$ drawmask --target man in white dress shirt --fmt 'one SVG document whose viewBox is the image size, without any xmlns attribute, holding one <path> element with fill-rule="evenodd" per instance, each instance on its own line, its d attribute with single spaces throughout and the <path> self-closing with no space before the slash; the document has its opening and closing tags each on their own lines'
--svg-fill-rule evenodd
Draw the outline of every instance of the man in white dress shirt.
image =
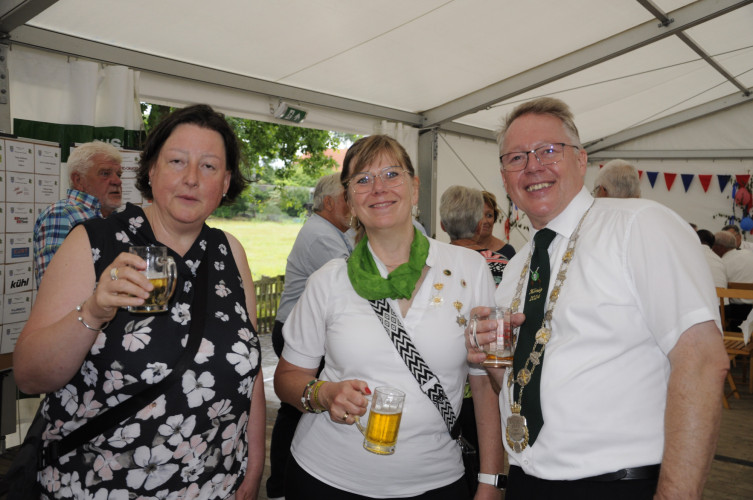
<svg viewBox="0 0 753 500">
<path fill-rule="evenodd" d="M 736 225 L 732 224 L 730 225 L 724 226 L 723 231 L 727 231 L 731 233 L 735 237 L 736 243 L 736 248 L 740 249 L 744 249 L 753 251 L 753 242 L 743 241 L 742 237 L 742 233 L 740 227 Z"/>
<path fill-rule="evenodd" d="M 733 231 L 724 230 L 715 234 L 715 241 L 714 250 L 720 256 L 725 268 L 727 282 L 753 283 L 753 252 L 747 249 L 737 248 L 738 243 L 735 239 Z M 725 306 L 725 315 L 727 322 L 726 329 L 730 331 L 740 331 L 739 325 L 747 318 L 753 308 L 753 302 L 747 299 L 733 299 Z"/>
<path fill-rule="evenodd" d="M 498 138 L 503 181 L 512 201 L 528 215 L 535 241 L 537 233 L 555 233 L 548 247 L 551 276 L 548 286 L 529 289 L 528 282 L 541 284 L 539 269 L 531 265 L 531 242 L 510 261 L 496 293 L 496 303 L 523 312 L 525 302 L 538 303 L 544 289 L 546 313 L 540 327 L 533 323 L 529 349 L 515 351 L 515 365 L 521 356 L 525 364 L 523 369 L 488 369 L 499 384 L 503 441 L 511 464 L 505 500 L 571 498 L 586 499 L 700 499 L 716 446 L 721 409 L 722 386 L 730 364 L 721 339 L 718 305 L 711 276 L 693 230 L 675 213 L 652 200 L 593 198 L 583 185 L 588 160 L 567 104 L 553 98 L 541 98 L 518 106 L 508 117 Z M 532 380 L 538 370 L 540 377 L 540 431 L 528 416 L 539 404 L 525 404 L 521 387 L 533 392 Z M 470 362 L 481 362 L 485 356 L 468 345 Z M 494 338 L 490 333 L 478 336 L 482 342 Z"/>
<path fill-rule="evenodd" d="M 715 235 L 708 230 L 702 229 L 697 231 L 697 234 L 701 242 L 703 251 L 713 277 L 715 287 L 726 288 L 727 286 L 727 279 L 725 266 L 721 258 L 713 249 L 715 242 Z"/>
</svg>

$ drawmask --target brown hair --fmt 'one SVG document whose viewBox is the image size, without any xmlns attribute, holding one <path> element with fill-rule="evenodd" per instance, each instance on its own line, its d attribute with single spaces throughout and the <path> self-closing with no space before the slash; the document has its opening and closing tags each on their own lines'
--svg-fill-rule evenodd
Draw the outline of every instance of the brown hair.
<svg viewBox="0 0 753 500">
<path fill-rule="evenodd" d="M 343 166 L 340 179 L 345 189 L 347 199 L 347 188 L 351 177 L 362 170 L 382 156 L 387 156 L 396 161 L 399 165 L 409 172 L 411 177 L 415 177 L 415 172 L 409 156 L 407 152 L 399 142 L 393 138 L 386 135 L 372 135 L 358 140 L 347 151 L 343 162 Z"/>
<path fill-rule="evenodd" d="M 499 219 L 501 212 L 496 200 L 496 196 L 492 193 L 487 191 L 482 191 L 483 198 L 484 200 L 484 204 L 488 205 L 493 209 L 494 222 L 496 223 Z"/>
<path fill-rule="evenodd" d="M 232 203 L 243 190 L 248 182 L 244 177 L 240 169 L 240 150 L 237 139 L 232 129 L 222 114 L 213 110 L 209 105 L 199 104 L 173 111 L 158 124 L 149 134 L 146 140 L 139 162 L 136 180 L 136 187 L 146 199 L 153 199 L 153 195 L 149 180 L 149 171 L 155 163 L 164 144 L 177 127 L 183 124 L 191 124 L 217 132 L 222 138 L 225 147 L 226 161 L 225 167 L 231 174 L 230 182 L 226 196 L 222 200 L 221 205 Z"/>
</svg>

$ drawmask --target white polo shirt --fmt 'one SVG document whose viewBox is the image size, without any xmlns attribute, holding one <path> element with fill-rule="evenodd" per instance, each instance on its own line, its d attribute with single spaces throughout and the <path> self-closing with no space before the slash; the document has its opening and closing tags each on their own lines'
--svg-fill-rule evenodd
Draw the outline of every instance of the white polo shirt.
<svg viewBox="0 0 753 500">
<path fill-rule="evenodd" d="M 304 414 L 298 425 L 291 449 L 293 456 L 302 468 L 321 481 L 342 490 L 369 496 L 378 491 L 384 498 L 413 496 L 455 482 L 464 473 L 459 446 L 450 437 L 445 423 L 437 409 L 422 391 L 385 331 L 379 318 L 366 300 L 357 295 L 350 284 L 345 259 L 336 259 L 329 262 L 311 276 L 301 297 L 285 323 L 283 330 L 285 345 L 282 355 L 288 362 L 301 367 L 316 368 L 323 356 L 326 363 L 319 379 L 333 381 L 356 379 L 366 381 L 373 392 L 376 386 L 392 386 L 407 392 L 395 454 L 388 456 L 379 456 L 362 449 L 363 437 L 355 426 L 331 422 L 329 413 Z M 403 322 L 406 331 L 427 364 L 440 381 L 456 413 L 460 411 L 467 374 L 487 376 L 483 369 L 469 366 L 466 359 L 464 328 L 457 320 L 459 314 L 467 319 L 474 306 L 494 304 L 494 281 L 483 257 L 474 251 L 429 239 L 428 271 Z M 383 277 L 387 277 L 386 268 L 374 257 Z M 400 314 L 397 301 L 389 300 L 393 310 Z"/>
</svg>

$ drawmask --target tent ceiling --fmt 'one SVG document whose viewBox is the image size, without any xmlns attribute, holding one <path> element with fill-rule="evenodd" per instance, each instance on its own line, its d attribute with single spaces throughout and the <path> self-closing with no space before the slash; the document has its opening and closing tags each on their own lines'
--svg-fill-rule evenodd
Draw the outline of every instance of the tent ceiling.
<svg viewBox="0 0 753 500">
<path fill-rule="evenodd" d="M 683 120 L 751 101 L 753 82 L 753 0 L 645 0 L 625 1 L 581 0 L 576 4 L 554 0 L 515 2 L 508 0 L 384 0 L 377 2 L 326 0 L 277 0 L 273 1 L 135 0 L 12 0 L 6 11 L 0 13 L 0 31 L 9 33 L 11 42 L 277 97 L 428 127 L 435 126 L 489 138 L 515 103 L 535 96 L 552 95 L 566 100 L 575 112 L 583 141 L 594 151 Z"/>
</svg>

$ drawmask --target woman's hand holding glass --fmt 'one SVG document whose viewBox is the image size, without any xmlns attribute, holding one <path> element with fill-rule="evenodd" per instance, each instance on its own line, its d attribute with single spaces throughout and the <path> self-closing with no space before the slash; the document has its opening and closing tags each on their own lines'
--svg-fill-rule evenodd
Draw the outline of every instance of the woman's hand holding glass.
<svg viewBox="0 0 753 500">
<path fill-rule="evenodd" d="M 361 380 L 352 379 L 339 382 L 327 382 L 321 387 L 318 399 L 322 406 L 329 412 L 330 418 L 335 423 L 351 425 L 355 422 L 354 416 L 363 416 L 367 412 L 368 402 L 366 396 L 371 394 L 368 384 Z"/>
<path fill-rule="evenodd" d="M 103 272 L 100 277 L 92 297 L 86 301 L 86 310 L 92 316 L 103 323 L 113 319 L 119 308 L 142 305 L 149 296 L 149 293 L 154 287 L 142 272 L 146 267 L 146 262 L 138 256 L 123 251 L 115 259 Z"/>
</svg>

